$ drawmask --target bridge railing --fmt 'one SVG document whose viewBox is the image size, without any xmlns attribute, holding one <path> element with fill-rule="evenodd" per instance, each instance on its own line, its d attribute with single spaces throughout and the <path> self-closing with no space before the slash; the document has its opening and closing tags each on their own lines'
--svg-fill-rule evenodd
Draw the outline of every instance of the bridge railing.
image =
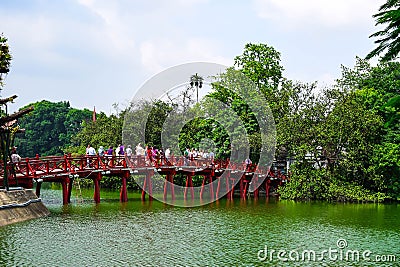
<svg viewBox="0 0 400 267">
<path fill-rule="evenodd" d="M 162 167 L 195 167 L 199 168 L 204 167 L 208 168 L 221 169 L 239 170 L 247 172 L 262 174 L 272 177 L 279 177 L 286 178 L 285 174 L 279 171 L 273 171 L 269 168 L 265 168 L 252 164 L 230 162 L 229 160 L 211 159 L 196 158 L 191 160 L 182 156 L 161 157 L 157 157 L 153 159 L 148 157 L 135 155 L 129 158 L 126 155 L 122 156 L 100 156 L 96 155 L 92 156 L 87 155 L 77 156 L 66 155 L 62 156 L 53 156 L 30 158 L 23 158 L 19 163 L 8 163 L 8 172 L 9 176 L 30 177 L 63 173 L 73 173 L 90 170 L 97 169 L 103 170 L 121 168 L 132 168 L 132 169 L 153 167 L 157 168 Z M 0 160 L 0 176 L 4 176 L 4 165 Z"/>
</svg>

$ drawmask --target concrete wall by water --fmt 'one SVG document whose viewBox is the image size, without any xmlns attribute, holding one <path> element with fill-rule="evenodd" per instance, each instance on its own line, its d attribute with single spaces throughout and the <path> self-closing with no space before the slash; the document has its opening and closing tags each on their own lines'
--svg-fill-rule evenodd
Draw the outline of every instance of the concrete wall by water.
<svg viewBox="0 0 400 267">
<path fill-rule="evenodd" d="M 0 227 L 6 225 L 10 224 L 24 221 L 49 215 L 50 213 L 43 203 L 37 197 L 35 193 L 31 190 L 20 189 L 22 190 L 14 190 L 10 191 L 0 190 Z"/>
</svg>

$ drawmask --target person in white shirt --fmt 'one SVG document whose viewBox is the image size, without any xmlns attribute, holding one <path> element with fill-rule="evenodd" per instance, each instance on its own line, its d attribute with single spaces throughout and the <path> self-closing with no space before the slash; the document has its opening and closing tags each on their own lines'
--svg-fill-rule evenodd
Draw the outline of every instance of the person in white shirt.
<svg viewBox="0 0 400 267">
<path fill-rule="evenodd" d="M 131 146 L 132 145 L 128 145 L 125 152 L 126 152 L 126 155 L 130 160 L 132 156 L 132 151 L 133 153 Z"/>
<path fill-rule="evenodd" d="M 87 154 L 90 156 L 96 155 L 96 151 L 91 145 L 87 146 L 89 147 L 87 150 Z"/>
</svg>

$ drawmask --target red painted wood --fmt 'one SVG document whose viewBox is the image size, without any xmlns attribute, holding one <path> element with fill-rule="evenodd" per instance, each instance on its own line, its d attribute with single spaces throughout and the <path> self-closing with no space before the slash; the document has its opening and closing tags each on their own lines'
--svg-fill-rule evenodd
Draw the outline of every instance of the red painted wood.
<svg viewBox="0 0 400 267">
<path fill-rule="evenodd" d="M 122 184 L 120 192 L 120 201 L 122 202 L 126 202 L 128 201 L 127 190 L 127 178 L 129 178 L 129 173 L 127 172 L 125 172 L 123 176 L 122 174 Z"/>
<path fill-rule="evenodd" d="M 184 197 L 187 198 L 188 190 L 190 190 L 191 198 L 194 199 L 193 177 L 194 173 L 194 165 L 204 169 L 195 173 L 204 176 L 200 193 L 200 197 L 204 197 L 204 188 L 209 185 L 211 199 L 220 197 L 221 187 L 225 181 L 227 198 L 233 198 L 233 192 L 236 182 L 239 179 L 240 195 L 242 198 L 246 196 L 249 184 L 244 174 L 240 179 L 238 175 L 247 168 L 248 171 L 255 172 L 255 184 L 259 174 L 268 174 L 264 184 L 268 198 L 270 187 L 272 186 L 270 178 L 280 178 L 276 181 L 278 186 L 283 186 L 282 181 L 288 179 L 285 175 L 278 173 L 279 177 L 275 177 L 274 173 L 267 169 L 256 168 L 257 166 L 248 166 L 221 160 L 215 160 L 213 165 L 211 160 L 195 160 L 189 164 L 191 167 L 185 165 L 184 157 L 170 157 L 169 162 L 163 159 L 159 163 L 153 162 L 154 163 L 147 162 L 143 156 L 134 156 L 130 159 L 123 157 L 115 157 L 99 156 L 87 157 L 86 155 L 74 157 L 70 155 L 59 156 L 39 157 L 38 155 L 34 158 L 25 158 L 18 164 L 14 166 L 10 165 L 7 172 L 12 173 L 15 169 L 15 175 L 10 176 L 9 183 L 14 186 L 19 185 L 28 188 L 33 188 L 33 179 L 43 179 L 43 182 L 56 182 L 64 184 L 67 188 L 62 190 L 68 194 L 63 193 L 63 203 L 69 202 L 73 184 L 68 181 L 70 175 L 77 175 L 94 180 L 95 184 L 94 201 L 100 202 L 100 183 L 102 172 L 112 175 L 121 177 L 122 181 L 120 197 L 121 201 L 127 201 L 127 191 L 126 184 L 131 172 L 145 174 L 146 176 L 142 196 L 149 192 L 149 199 L 152 199 L 152 177 L 154 173 L 154 164 L 158 164 L 162 171 L 166 176 L 166 182 L 164 185 L 164 196 L 167 197 L 168 191 L 171 195 L 172 199 L 175 199 L 174 184 L 174 175 L 178 172 L 183 173 L 187 175 Z M 226 171 L 226 178 L 219 178 L 220 172 L 216 172 L 216 170 Z M 215 179 L 219 179 L 215 194 L 212 182 Z M 0 160 L 0 187 L 3 183 L 1 169 L 2 164 Z M 258 188 L 252 188 L 255 197 L 258 197 L 259 193 Z M 37 193 L 40 194 L 40 182 L 37 185 Z"/>
<path fill-rule="evenodd" d="M 93 180 L 94 180 L 94 199 L 95 203 L 100 203 L 100 181 L 102 177 L 102 174 L 100 173 L 98 173 Z"/>
<path fill-rule="evenodd" d="M 65 205 L 69 204 L 68 203 L 68 191 L 67 184 L 66 180 L 63 180 L 61 183 L 62 187 L 63 203 Z"/>
<path fill-rule="evenodd" d="M 68 183 L 67 202 L 70 203 L 71 203 L 71 195 L 73 187 L 73 179 L 68 179 Z"/>
</svg>

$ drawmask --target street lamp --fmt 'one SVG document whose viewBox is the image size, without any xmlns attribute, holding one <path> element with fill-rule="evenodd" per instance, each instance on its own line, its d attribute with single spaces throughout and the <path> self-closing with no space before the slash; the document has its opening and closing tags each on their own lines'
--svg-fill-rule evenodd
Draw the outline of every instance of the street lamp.
<svg viewBox="0 0 400 267">
<path fill-rule="evenodd" d="M 198 104 L 198 89 L 201 88 L 202 88 L 203 80 L 203 78 L 196 73 L 196 74 L 191 76 L 190 79 L 190 85 L 192 89 L 194 85 L 196 88 L 196 92 L 197 102 Z"/>
</svg>

